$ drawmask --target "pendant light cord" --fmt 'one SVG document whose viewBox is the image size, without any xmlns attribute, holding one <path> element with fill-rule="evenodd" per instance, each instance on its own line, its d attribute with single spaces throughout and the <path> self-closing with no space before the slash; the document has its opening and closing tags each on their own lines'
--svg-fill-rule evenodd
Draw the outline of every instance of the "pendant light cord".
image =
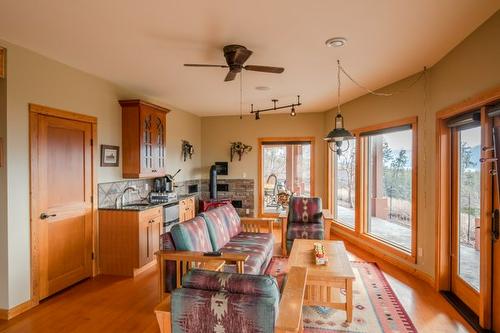
<svg viewBox="0 0 500 333">
<path fill-rule="evenodd" d="M 340 114 L 341 112 L 341 104 L 340 100 L 341 86 L 341 77 L 340 79 L 341 69 L 340 60 L 337 60 L 337 114 Z"/>
<path fill-rule="evenodd" d="M 346 77 L 348 78 L 356 85 L 360 88 L 364 90 L 368 93 L 377 96 L 391 96 L 405 92 L 412 88 L 419 80 L 423 78 L 427 70 L 425 66 L 423 71 L 421 71 L 417 78 L 406 87 L 403 89 L 393 92 L 387 93 L 381 92 L 377 92 L 366 87 L 362 85 L 351 76 L 341 65 L 339 60 L 337 60 L 338 70 L 338 77 L 340 77 L 340 71 L 345 74 Z M 340 78 L 338 78 L 339 86 L 340 88 Z M 340 97 L 340 92 L 338 94 Z M 340 107 L 338 107 L 339 109 L 340 111 Z"/>
</svg>

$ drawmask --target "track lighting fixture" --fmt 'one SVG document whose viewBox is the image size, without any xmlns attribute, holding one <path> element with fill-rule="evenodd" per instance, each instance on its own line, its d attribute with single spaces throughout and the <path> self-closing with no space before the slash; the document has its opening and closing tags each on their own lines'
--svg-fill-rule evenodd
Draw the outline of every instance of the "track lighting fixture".
<svg viewBox="0 0 500 333">
<path fill-rule="evenodd" d="M 253 105 L 252 103 L 251 106 L 251 114 L 255 114 L 255 120 L 261 119 L 260 118 L 260 113 L 262 112 L 273 111 L 282 109 L 287 108 L 291 108 L 290 115 L 291 116 L 295 116 L 296 112 L 295 107 L 303 104 L 300 101 L 300 95 L 297 95 L 297 103 L 289 104 L 290 105 L 277 106 L 278 99 L 272 99 L 273 105 L 273 107 L 271 108 L 256 110 L 254 110 Z"/>
</svg>

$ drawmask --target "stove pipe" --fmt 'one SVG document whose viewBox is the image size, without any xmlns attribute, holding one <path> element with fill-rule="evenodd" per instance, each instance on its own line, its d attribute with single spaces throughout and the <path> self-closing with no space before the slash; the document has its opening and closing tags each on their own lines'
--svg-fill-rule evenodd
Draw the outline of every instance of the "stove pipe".
<svg viewBox="0 0 500 333">
<path fill-rule="evenodd" d="M 212 165 L 210 168 L 209 187 L 210 195 L 210 199 L 216 200 L 217 198 L 217 170 L 216 165 Z"/>
</svg>

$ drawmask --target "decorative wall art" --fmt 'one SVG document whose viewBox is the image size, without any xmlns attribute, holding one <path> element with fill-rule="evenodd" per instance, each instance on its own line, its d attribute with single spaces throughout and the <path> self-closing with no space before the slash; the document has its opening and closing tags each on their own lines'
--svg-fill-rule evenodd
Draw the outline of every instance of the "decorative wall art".
<svg viewBox="0 0 500 333">
<path fill-rule="evenodd" d="M 193 154 L 194 154 L 194 148 L 192 144 L 185 140 L 182 140 L 182 148 L 183 160 L 186 161 L 188 156 L 190 160 L 191 159 Z"/>
<path fill-rule="evenodd" d="M 251 151 L 252 150 L 252 146 L 244 144 L 241 142 L 232 142 L 231 144 L 230 153 L 231 161 L 232 163 L 235 154 L 238 154 L 238 160 L 241 161 L 242 155 Z"/>
<path fill-rule="evenodd" d="M 119 146 L 105 145 L 101 145 L 101 159 L 100 166 L 105 167 L 115 167 L 119 166 Z"/>
</svg>

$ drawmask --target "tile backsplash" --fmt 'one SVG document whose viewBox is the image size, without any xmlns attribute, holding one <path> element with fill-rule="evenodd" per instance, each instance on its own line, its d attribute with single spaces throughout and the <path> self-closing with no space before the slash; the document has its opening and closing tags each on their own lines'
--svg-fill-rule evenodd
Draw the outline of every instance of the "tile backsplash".
<svg viewBox="0 0 500 333">
<path fill-rule="evenodd" d="M 154 179 L 135 179 L 133 180 L 124 180 L 113 182 L 98 184 L 98 196 L 99 208 L 114 207 L 117 200 L 125 188 L 132 186 L 136 187 L 139 193 L 128 191 L 124 198 L 124 203 L 135 202 L 139 201 L 143 198 L 146 198 L 153 187 Z M 197 185 L 199 191 L 201 191 L 201 180 L 189 180 L 185 181 L 175 182 L 175 191 L 180 195 L 189 194 L 189 185 Z M 195 192 L 191 194 L 199 194 Z"/>
</svg>

